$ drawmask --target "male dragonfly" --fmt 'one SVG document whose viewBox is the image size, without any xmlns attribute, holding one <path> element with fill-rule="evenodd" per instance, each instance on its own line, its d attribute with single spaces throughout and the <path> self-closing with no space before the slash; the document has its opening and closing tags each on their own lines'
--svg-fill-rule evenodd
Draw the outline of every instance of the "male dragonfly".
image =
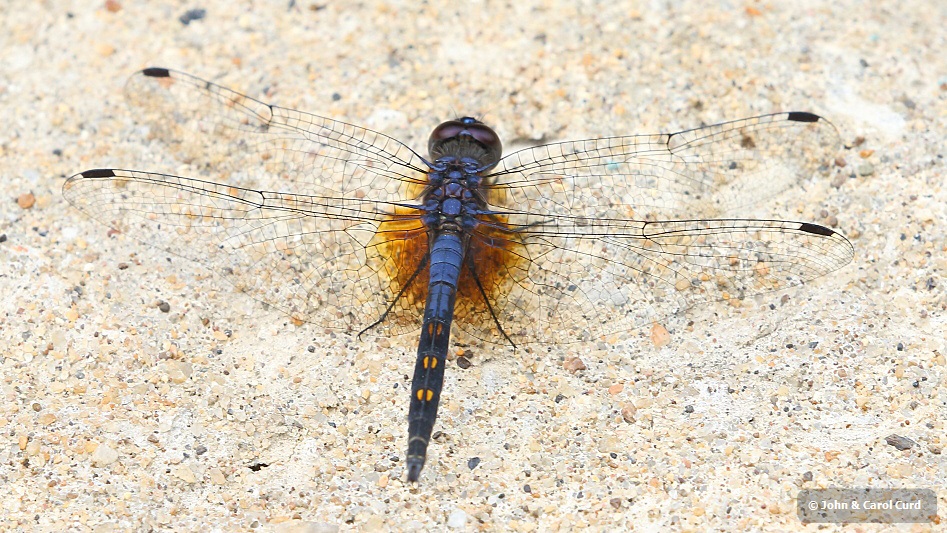
<svg viewBox="0 0 947 533">
<path fill-rule="evenodd" d="M 250 295 L 299 319 L 342 331 L 393 334 L 421 331 L 410 397 L 406 476 L 413 483 L 423 468 L 441 394 L 452 325 L 476 337 L 511 344 L 589 340 L 637 328 L 702 302 L 739 299 L 804 283 L 839 268 L 853 260 L 853 245 L 835 230 L 807 222 L 726 218 L 730 214 L 829 168 L 840 143 L 835 126 L 808 111 L 770 114 L 673 133 L 608 137 L 533 146 L 502 157 L 498 134 L 477 119 L 465 117 L 439 124 L 430 136 L 427 157 L 382 133 L 316 115 L 271 105 L 190 75 L 163 68 L 148 68 L 134 75 L 126 85 L 126 96 L 141 123 L 206 180 L 123 169 L 93 169 L 69 177 L 62 190 L 66 200 L 90 216 L 145 243 L 206 265 Z"/>
</svg>

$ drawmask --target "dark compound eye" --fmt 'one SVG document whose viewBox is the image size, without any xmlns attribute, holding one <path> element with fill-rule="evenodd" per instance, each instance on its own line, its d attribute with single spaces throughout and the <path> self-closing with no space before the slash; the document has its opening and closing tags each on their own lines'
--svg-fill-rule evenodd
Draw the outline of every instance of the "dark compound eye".
<svg viewBox="0 0 947 533">
<path fill-rule="evenodd" d="M 445 122 L 436 127 L 429 138 L 429 152 L 434 160 L 447 155 L 453 155 L 457 157 L 473 157 L 485 166 L 494 164 L 499 160 L 502 150 L 502 144 L 495 132 L 490 128 L 472 117 L 464 117 L 459 119 Z M 477 142 L 482 149 L 479 154 L 473 153 L 464 147 L 463 137 L 471 138 Z M 452 153 L 455 149 L 459 153 Z"/>
<path fill-rule="evenodd" d="M 466 130 L 468 126 L 459 121 L 447 121 L 437 126 L 433 131 L 429 139 L 429 150 L 436 143 L 458 136 L 462 131 Z"/>
<path fill-rule="evenodd" d="M 491 151 L 495 151 L 498 157 L 499 156 L 502 146 L 498 136 L 492 129 L 482 124 L 477 124 L 468 127 L 468 131 L 472 134 L 475 139 Z"/>
</svg>

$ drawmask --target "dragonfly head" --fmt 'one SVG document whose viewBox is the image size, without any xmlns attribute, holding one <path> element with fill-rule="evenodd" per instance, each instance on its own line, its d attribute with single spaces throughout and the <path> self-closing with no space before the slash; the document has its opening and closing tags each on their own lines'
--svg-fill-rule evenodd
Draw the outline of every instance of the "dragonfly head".
<svg viewBox="0 0 947 533">
<path fill-rule="evenodd" d="M 450 156 L 458 159 L 469 158 L 476 160 L 481 168 L 485 170 L 494 166 L 499 161 L 502 151 L 502 144 L 496 133 L 490 128 L 475 118 L 469 117 L 464 117 L 458 119 L 444 122 L 435 128 L 429 139 L 429 150 L 431 158 L 435 160 Z"/>
</svg>

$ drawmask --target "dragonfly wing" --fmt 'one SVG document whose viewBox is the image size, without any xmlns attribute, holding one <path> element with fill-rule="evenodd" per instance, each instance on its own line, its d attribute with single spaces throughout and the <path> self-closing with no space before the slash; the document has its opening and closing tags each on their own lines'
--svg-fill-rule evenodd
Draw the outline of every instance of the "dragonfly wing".
<svg viewBox="0 0 947 533">
<path fill-rule="evenodd" d="M 471 315 L 460 323 L 468 332 L 485 339 L 497 336 L 489 309 L 513 343 L 543 342 L 551 339 L 580 340 L 636 329 L 700 303 L 734 300 L 795 286 L 845 266 L 853 257 L 853 247 L 845 237 L 830 229 L 807 223 L 766 220 L 723 219 L 664 221 L 653 222 L 554 217 L 527 230 L 505 232 L 508 240 L 502 244 L 506 252 L 521 257 L 522 261 L 503 261 L 503 274 L 494 277 L 502 287 L 485 287 L 490 306 L 463 306 L 459 312 Z M 498 245 L 497 235 L 504 232 L 494 229 L 474 235 Z"/>
<path fill-rule="evenodd" d="M 152 135 L 162 141 L 179 157 L 212 179 L 250 188 L 349 198 L 365 198 L 383 202 L 401 201 L 419 196 L 425 183 L 426 164 L 415 152 L 395 139 L 374 131 L 316 115 L 272 105 L 187 74 L 163 68 L 148 68 L 132 76 L 126 84 L 125 95 L 139 122 L 147 125 Z"/>
<path fill-rule="evenodd" d="M 713 125 L 675 133 L 615 137 L 547 144 L 517 151 L 502 159 L 491 177 L 495 193 L 492 201 L 497 208 L 512 207 L 541 216 L 552 214 L 582 217 L 601 216 L 650 220 L 715 217 L 761 201 L 816 173 L 820 167 L 828 167 L 840 146 L 838 131 L 826 119 L 810 113 L 792 112 L 766 115 Z"/>
<path fill-rule="evenodd" d="M 386 315 L 382 329 L 395 335 L 419 328 L 419 313 L 402 300 L 395 301 L 398 289 L 394 280 L 410 278 L 412 265 L 402 257 L 391 253 L 391 244 L 415 238 L 427 240 L 418 216 L 405 215 L 405 206 L 360 199 L 301 195 L 250 189 L 163 174 L 113 169 L 97 169 L 71 176 L 64 184 L 63 195 L 74 206 L 95 219 L 142 242 L 202 264 L 253 297 L 299 319 L 314 322 L 332 329 L 357 332 Z M 397 231 L 388 231 L 395 213 L 401 211 Z"/>
</svg>

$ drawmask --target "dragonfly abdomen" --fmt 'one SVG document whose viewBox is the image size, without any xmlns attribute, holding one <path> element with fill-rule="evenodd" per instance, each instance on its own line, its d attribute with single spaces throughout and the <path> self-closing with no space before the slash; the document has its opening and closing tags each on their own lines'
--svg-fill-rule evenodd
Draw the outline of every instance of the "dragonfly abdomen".
<svg viewBox="0 0 947 533">
<path fill-rule="evenodd" d="M 412 393 L 409 411 L 409 433 L 407 459 L 407 479 L 416 482 L 425 462 L 426 451 L 436 417 L 439 399 L 443 383 L 444 371 L 457 292 L 457 286 L 464 257 L 464 245 L 460 234 L 446 231 L 435 238 L 430 252 L 429 285 L 412 387 Z"/>
</svg>

